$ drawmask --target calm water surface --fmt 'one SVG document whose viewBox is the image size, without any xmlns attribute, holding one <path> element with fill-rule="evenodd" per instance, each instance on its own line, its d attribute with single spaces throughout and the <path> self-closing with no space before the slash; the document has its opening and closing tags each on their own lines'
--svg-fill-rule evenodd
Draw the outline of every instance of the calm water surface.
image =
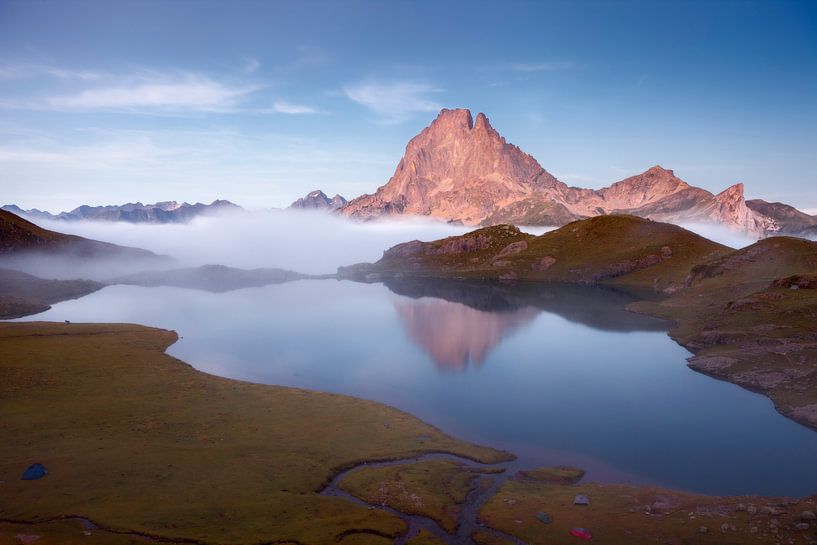
<svg viewBox="0 0 817 545">
<path fill-rule="evenodd" d="M 491 287 L 453 283 L 359 284 L 341 280 L 304 281 L 217 294 L 176 288 L 110 287 L 81 299 L 57 304 L 50 311 L 27 319 L 141 323 L 176 330 L 182 337 L 168 352 L 208 373 L 262 383 L 287 385 L 350 394 L 383 402 L 404 409 L 456 436 L 518 453 L 521 465 L 570 464 L 589 469 L 589 479 L 658 484 L 714 494 L 756 493 L 798 495 L 817 493 L 817 434 L 777 414 L 767 398 L 689 370 L 684 363 L 689 353 L 666 336 L 666 323 L 623 311 L 627 296 L 605 290 L 564 286 L 528 288 Z"/>
</svg>

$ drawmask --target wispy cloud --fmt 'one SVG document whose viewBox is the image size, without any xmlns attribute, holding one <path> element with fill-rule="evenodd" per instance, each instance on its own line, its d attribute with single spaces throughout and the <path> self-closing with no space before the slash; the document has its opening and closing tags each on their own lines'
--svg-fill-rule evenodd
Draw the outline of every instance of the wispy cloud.
<svg viewBox="0 0 817 545">
<path fill-rule="evenodd" d="M 164 114 L 198 112 L 217 112 L 228 113 L 240 111 L 240 106 L 255 92 L 263 87 L 255 84 L 219 81 L 204 75 L 192 73 L 162 73 L 144 70 L 122 75 L 105 74 L 97 72 L 76 72 L 49 67 L 43 72 L 53 78 L 82 80 L 79 84 L 73 83 L 70 91 L 23 98 L 0 98 L 0 108 L 7 109 L 71 112 L 116 112 Z M 13 71 L 5 71 L 0 66 L 0 78 L 4 74 L 11 75 Z"/>
<path fill-rule="evenodd" d="M 318 113 L 318 110 L 312 107 L 304 105 L 291 103 L 283 100 L 274 102 L 272 110 L 277 113 L 296 115 L 301 114 L 313 114 Z"/>
<path fill-rule="evenodd" d="M 525 63 L 524 62 L 512 63 L 508 64 L 507 68 L 514 71 L 527 73 L 540 72 L 557 71 L 570 69 L 575 67 L 575 63 L 568 61 L 551 61 L 547 62 Z"/>
<path fill-rule="evenodd" d="M 441 105 L 429 96 L 443 90 L 426 83 L 403 81 L 386 83 L 378 82 L 366 82 L 348 86 L 343 89 L 346 97 L 380 115 L 380 121 L 387 123 L 399 123 L 409 119 L 414 112 L 429 112 L 441 109 Z"/>
<path fill-rule="evenodd" d="M 229 86 L 202 76 L 187 75 L 177 80 L 139 83 L 133 85 L 111 86 L 89 89 L 73 95 L 52 97 L 47 100 L 48 109 L 57 110 L 108 111 L 112 110 L 127 111 L 146 109 L 173 110 L 224 111 L 233 109 L 242 98 L 258 89 L 254 86 Z"/>
<path fill-rule="evenodd" d="M 2 64 L 0 67 L 0 80 L 11 80 L 28 79 L 42 77 L 46 77 L 55 78 L 63 80 L 72 80 L 93 81 L 102 80 L 111 76 L 102 72 L 86 70 L 79 70 L 40 64 Z"/>
</svg>

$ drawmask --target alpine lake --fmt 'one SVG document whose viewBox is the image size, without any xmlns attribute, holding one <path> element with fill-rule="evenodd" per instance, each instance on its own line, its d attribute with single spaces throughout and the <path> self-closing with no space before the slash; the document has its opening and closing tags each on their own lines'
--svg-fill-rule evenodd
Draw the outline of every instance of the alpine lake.
<svg viewBox="0 0 817 545">
<path fill-rule="evenodd" d="M 754 494 L 801 496 L 817 491 L 817 433 L 778 414 L 768 398 L 690 370 L 684 360 L 691 354 L 667 336 L 668 322 L 626 311 L 630 295 L 610 289 L 565 285 L 514 286 L 450 281 L 397 281 L 369 284 L 323 278 L 217 293 L 169 287 L 110 286 L 77 300 L 66 301 L 24 321 L 119 322 L 138 323 L 177 331 L 181 338 L 167 352 L 206 373 L 248 381 L 327 391 L 375 400 L 404 410 L 456 437 L 514 452 L 518 469 L 550 465 L 570 465 L 587 469 L 586 480 L 656 485 L 716 495 Z"/>
</svg>

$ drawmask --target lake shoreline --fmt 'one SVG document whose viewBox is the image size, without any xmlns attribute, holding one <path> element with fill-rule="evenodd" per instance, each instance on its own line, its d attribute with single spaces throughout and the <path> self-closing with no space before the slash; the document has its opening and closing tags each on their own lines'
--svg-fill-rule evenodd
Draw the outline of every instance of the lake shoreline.
<svg viewBox="0 0 817 545">
<path fill-rule="evenodd" d="M 199 381 L 212 383 L 217 387 L 212 392 L 217 398 L 234 396 L 233 390 L 240 390 L 249 389 L 262 397 L 283 395 L 296 396 L 294 402 L 298 402 L 298 397 L 305 396 L 316 399 L 321 399 L 329 403 L 328 408 L 330 413 L 336 412 L 335 404 L 342 406 L 349 403 L 371 407 L 386 419 L 381 420 L 384 434 L 390 434 L 395 427 L 407 426 L 411 429 L 423 429 L 422 436 L 416 434 L 402 437 L 413 437 L 414 445 L 409 447 L 413 452 L 392 455 L 387 457 L 366 455 L 365 452 L 358 452 L 359 456 L 352 456 L 355 460 L 348 460 L 342 464 L 338 464 L 326 466 L 326 476 L 319 481 L 330 483 L 351 471 L 371 465 L 373 460 L 382 460 L 386 458 L 393 460 L 390 465 L 409 465 L 414 462 L 404 463 L 427 453 L 444 451 L 453 453 L 468 460 L 497 464 L 511 460 L 509 456 L 493 449 L 486 449 L 475 445 L 470 446 L 455 439 L 448 438 L 440 430 L 419 421 L 415 417 L 380 404 L 363 400 L 340 395 L 306 391 L 287 387 L 263 386 L 250 384 L 235 380 L 212 376 L 194 369 L 187 364 L 177 359 L 167 356 L 164 351 L 176 338 L 175 333 L 141 326 L 101 324 L 69 324 L 28 322 L 24 323 L 8 323 L 0 324 L 0 338 L 6 343 L 0 343 L 0 348 L 4 348 L 7 353 L 9 349 L 8 342 L 16 340 L 22 342 L 30 348 L 39 347 L 38 350 L 43 351 L 42 344 L 56 342 L 60 348 L 65 348 L 65 343 L 86 346 L 88 342 L 97 343 L 110 343 L 110 349 L 103 365 L 106 370 L 108 366 L 116 366 L 122 373 L 129 368 L 133 371 L 131 361 L 121 368 L 121 360 L 124 355 L 126 360 L 141 359 L 140 353 L 146 349 L 153 354 L 150 359 L 157 358 L 160 362 L 154 361 L 151 366 L 153 374 L 159 370 L 175 374 L 182 373 L 172 385 L 165 385 L 169 393 L 178 388 L 194 388 L 193 398 L 188 394 L 184 397 L 192 404 L 203 392 L 196 386 Z M 728 498 L 717 498 L 717 504 L 730 504 L 735 517 L 745 517 L 745 512 L 739 509 L 738 503 L 785 505 L 792 507 L 784 510 L 777 507 L 757 519 L 768 526 L 768 521 L 775 517 L 778 530 L 774 533 L 768 532 L 769 539 L 780 537 L 783 533 L 796 530 L 796 524 L 803 524 L 794 522 L 797 508 L 813 507 L 815 498 L 803 498 L 795 501 L 788 498 L 764 498 L 755 496 L 748 500 L 744 497 Z M 9 504 L 3 505 L 0 511 L 3 519 L 36 523 L 44 518 L 58 518 L 78 511 L 73 510 L 61 512 L 58 507 L 52 506 L 51 516 L 42 511 L 43 506 L 36 503 L 31 505 L 28 510 L 24 507 L 26 500 L 19 481 L 14 481 L 13 468 L 23 464 L 23 458 L 18 451 L 14 456 L 5 456 L 5 460 L 20 460 L 15 464 L 4 463 L 0 465 L 3 469 L 2 474 L 6 481 L 3 487 L 10 487 L 21 491 L 13 507 Z M 594 496 L 602 498 L 607 508 L 627 512 L 632 509 L 631 502 L 621 502 L 620 495 L 612 495 L 609 499 L 603 491 L 612 489 L 621 490 L 628 490 L 630 495 L 637 495 L 645 491 L 655 491 L 650 494 L 678 498 L 696 498 L 697 502 L 710 503 L 714 497 L 677 492 L 653 487 L 622 487 L 618 485 L 596 485 L 592 484 L 580 484 L 575 486 L 590 486 Z M 196 536 L 196 531 L 190 533 L 190 529 L 176 533 L 167 528 L 163 531 L 151 532 L 144 527 L 137 524 L 130 526 L 121 523 L 125 522 L 121 520 L 115 523 L 104 524 L 108 527 L 130 531 L 135 534 L 143 533 L 148 534 L 154 534 L 161 539 L 181 541 L 186 540 L 199 540 L 203 543 L 211 542 L 204 536 Z M 408 539 L 405 523 L 385 525 L 386 531 L 380 523 L 368 528 L 355 523 L 344 530 L 337 530 L 334 535 L 339 535 L 344 531 L 352 529 L 353 533 L 389 535 L 388 542 L 395 539 Z M 48 379 L 44 382 L 35 377 L 29 377 L 22 383 L 17 382 L 23 378 L 17 372 L 13 372 L 4 383 L 8 394 L 26 396 L 24 384 L 29 384 L 28 388 L 32 388 L 29 381 L 33 380 L 42 388 L 55 388 L 58 394 L 61 390 L 60 385 L 50 386 Z M 504 521 L 504 510 L 498 509 L 493 497 L 484 499 L 488 507 L 483 506 L 479 511 L 479 520 L 483 522 L 488 521 L 499 521 L 492 523 L 501 531 L 514 535 L 513 531 L 508 533 Z M 564 489 L 565 484 L 539 483 L 536 493 L 544 497 L 557 492 L 563 495 L 572 493 L 572 489 Z M 154 411 L 153 403 L 166 403 L 151 395 L 142 395 L 139 404 L 140 411 L 150 413 Z M 60 472 L 60 461 L 51 462 L 55 467 L 56 471 L 41 481 L 37 481 L 34 486 L 41 486 L 51 484 L 61 479 Z M 522 482 L 511 478 L 503 483 L 498 492 L 505 497 L 509 494 L 516 495 L 522 493 L 513 489 L 514 483 Z M 254 408 L 255 403 L 254 399 L 244 399 L 241 395 L 235 399 L 236 406 L 234 410 L 243 411 Z M 126 458 L 103 458 L 107 463 L 117 465 L 122 463 L 133 464 L 138 457 L 134 459 L 134 452 L 130 452 Z M 304 445 L 297 448 L 307 452 L 314 448 L 306 446 L 312 442 L 325 443 L 325 437 L 319 436 L 308 436 Z M 212 451 L 218 453 L 224 448 L 215 443 L 206 441 L 200 444 L 203 453 Z M 189 413 L 189 420 L 185 420 L 184 428 L 198 425 L 195 420 L 203 417 L 203 414 Z M 30 352 L 23 356 L 17 355 L 15 361 L 17 365 L 25 365 L 27 361 L 31 363 L 33 357 Z M 119 396 L 132 396 L 139 393 L 133 390 L 138 388 L 137 383 L 130 383 L 130 388 L 119 392 Z M 109 433 L 128 435 L 145 433 L 137 428 L 135 432 L 129 429 L 114 430 L 108 429 Z M 107 517 L 102 513 L 81 513 L 90 520 L 104 521 Z M 606 532 L 613 531 L 613 528 L 606 529 L 601 521 L 596 523 L 596 529 L 597 535 L 602 535 Z M 537 522 L 528 520 L 523 509 L 519 515 L 524 521 L 523 527 L 527 528 L 530 523 L 535 529 Z M 146 375 L 141 375 L 137 372 L 132 378 L 151 382 L 155 387 L 157 383 Z M 244 487 L 253 488 L 252 484 L 244 478 L 240 478 L 240 473 L 238 490 Z M 94 484 L 84 482 L 82 496 L 95 489 Z M 651 508 L 651 513 L 647 520 L 659 519 L 666 522 L 656 511 Z M 325 490 L 325 486 L 317 482 L 310 487 L 312 491 Z M 108 371 L 102 378 L 97 377 L 93 380 L 111 381 L 113 377 Z M 284 421 L 282 430 L 288 433 L 292 428 L 292 422 Z M 352 420 L 344 420 L 343 426 L 356 427 L 358 423 Z M 151 457 L 157 454 L 153 448 L 147 448 L 144 455 Z M 70 404 L 60 410 L 73 406 L 73 394 L 65 400 Z M 360 449 L 368 448 L 357 444 L 348 453 L 353 453 Z M 7 437 L 3 444 L 10 444 L 15 442 L 15 437 Z M 145 348 L 141 348 L 140 342 L 153 338 Z M 136 480 L 132 486 L 144 487 L 146 483 Z M 101 509 L 105 512 L 105 506 L 92 507 L 88 505 L 89 510 Z M 35 414 L 28 414 L 25 418 L 33 418 L 35 422 L 39 417 Z M 174 483 L 184 491 L 185 485 L 182 481 Z M 48 443 L 47 438 L 43 438 L 44 442 L 39 449 L 45 449 Z M 54 371 L 53 363 L 47 363 L 45 368 Z M 285 459 L 290 463 L 294 462 L 288 458 L 299 455 L 294 452 Z M 245 447 L 252 450 L 257 448 L 250 445 L 255 444 L 254 440 Z M 83 383 L 90 380 L 89 376 L 82 376 Z M 149 486 L 143 493 L 151 494 L 152 490 Z M 36 335 L 36 339 L 32 338 L 24 339 L 29 334 Z M 765 535 L 766 531 L 765 527 L 757 536 Z M 305 420 L 304 425 L 311 427 L 309 420 Z M 419 494 L 427 494 L 427 491 L 420 489 Z M 259 492 L 259 497 L 255 497 L 256 501 L 265 494 Z M 160 444 L 166 444 L 163 440 L 156 444 L 157 449 Z M 77 448 L 73 441 L 69 441 L 73 448 Z M 97 491 L 97 498 L 105 497 Z M 488 543 L 488 541 L 477 541 L 470 542 L 479 543 Z M 439 448 L 445 444 L 451 445 L 447 448 Z M 257 540 L 258 534 L 254 534 L 253 541 Z M 341 466 L 349 469 L 338 471 Z M 283 538 L 279 533 L 274 539 Z M 95 367 L 87 367 L 89 373 Z M 223 541 L 226 536 L 222 536 L 218 541 Z M 311 480 L 315 480 L 315 475 L 311 475 Z M 28 516 L 20 516 L 27 511 Z M 209 500 L 218 503 L 216 498 Z M 72 374 L 78 370 L 73 367 Z M 18 516 L 6 516 L 14 513 Z M 157 415 L 165 414 L 162 410 Z M 80 433 L 74 429 L 73 434 Z M 527 540 L 532 544 L 536 541 Z M 29 438 L 29 444 L 34 439 Z M 329 526 L 337 528 L 336 524 Z M 746 526 L 747 532 L 751 526 Z M 342 511 L 347 508 L 339 507 Z M 13 386 L 15 384 L 24 389 Z M 11 429 L 18 429 L 15 425 Z M 86 498 L 81 501 L 88 502 Z M 177 525 L 178 521 L 171 523 Z M 70 432 L 68 427 L 65 432 Z M 7 374 L 10 368 L 6 368 Z M 151 399 L 157 400 L 151 403 Z M 108 422 L 108 426 L 114 425 Z M 411 443 L 405 443 L 407 447 Z M 199 496 L 199 502 L 203 501 Z M 289 505 L 287 501 L 283 505 Z M 197 524 L 201 524 L 200 518 Z M 147 391 L 152 390 L 149 386 Z M 368 425 L 363 428 L 369 429 Z M 639 541 L 630 541 L 634 543 Z M 210 436 L 209 432 L 206 437 Z"/>
</svg>

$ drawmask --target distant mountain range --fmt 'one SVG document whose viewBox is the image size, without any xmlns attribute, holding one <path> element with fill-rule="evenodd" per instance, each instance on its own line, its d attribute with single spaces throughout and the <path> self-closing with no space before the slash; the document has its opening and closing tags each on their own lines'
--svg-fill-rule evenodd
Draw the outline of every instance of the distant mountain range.
<svg viewBox="0 0 817 545">
<path fill-rule="evenodd" d="M 24 210 L 14 204 L 2 206 L 2 209 L 32 220 L 61 220 L 72 221 L 83 220 L 106 221 L 122 221 L 132 223 L 184 223 L 200 216 L 228 210 L 243 210 L 238 206 L 226 200 L 216 200 L 209 204 L 198 203 L 194 204 L 184 203 L 180 204 L 175 201 L 165 201 L 152 204 L 132 203 L 121 205 L 96 206 L 82 205 L 68 212 L 62 212 L 54 214 L 36 209 Z"/>
<path fill-rule="evenodd" d="M 322 190 L 316 190 L 309 193 L 304 197 L 298 199 L 291 204 L 289 208 L 294 209 L 309 209 L 328 210 L 333 211 L 343 207 L 347 204 L 347 199 L 338 194 L 330 199 Z"/>
<path fill-rule="evenodd" d="M 505 140 L 491 125 L 487 117 L 481 112 L 474 120 L 468 109 L 444 109 L 432 123 L 409 142 L 392 178 L 374 193 L 353 199 L 339 211 L 346 216 L 362 219 L 404 215 L 428 216 L 462 224 L 486 226 L 505 223 L 560 226 L 574 220 L 609 214 L 628 214 L 671 223 L 690 223 L 697 222 L 721 224 L 759 236 L 780 233 L 793 234 L 815 229 L 817 219 L 788 205 L 757 200 L 745 201 L 743 184 L 737 183 L 716 195 L 687 183 L 676 176 L 673 171 L 658 166 L 599 190 L 571 187 L 555 178 L 531 156 Z"/>
</svg>

